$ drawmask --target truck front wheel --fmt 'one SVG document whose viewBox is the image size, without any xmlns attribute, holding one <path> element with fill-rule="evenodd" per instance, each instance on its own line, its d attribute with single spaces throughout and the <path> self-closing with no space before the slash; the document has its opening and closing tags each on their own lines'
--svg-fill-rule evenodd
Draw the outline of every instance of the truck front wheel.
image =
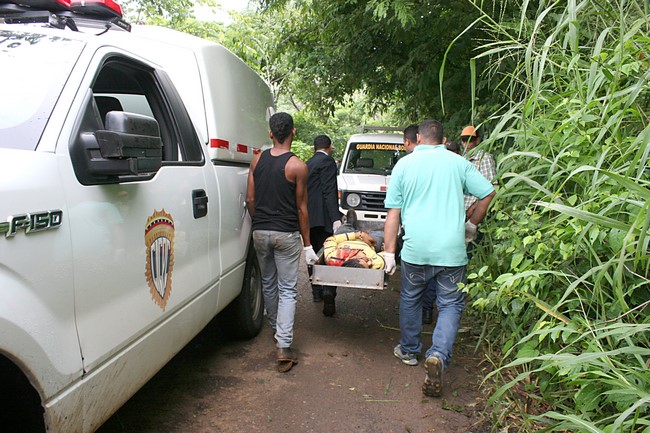
<svg viewBox="0 0 650 433">
<path fill-rule="evenodd" d="M 241 339 L 246 339 L 254 337 L 260 332 L 262 326 L 264 313 L 264 305 L 262 292 L 261 273 L 254 248 L 250 245 L 248 251 L 242 290 L 238 297 L 227 307 L 225 308 L 219 316 L 219 322 L 224 331 L 231 337 Z"/>
<path fill-rule="evenodd" d="M 0 431 L 4 432 L 27 433 L 45 433 L 45 428 L 43 414 L 43 409 L 39 395 L 19 368 L 5 357 L 0 356 Z"/>
</svg>

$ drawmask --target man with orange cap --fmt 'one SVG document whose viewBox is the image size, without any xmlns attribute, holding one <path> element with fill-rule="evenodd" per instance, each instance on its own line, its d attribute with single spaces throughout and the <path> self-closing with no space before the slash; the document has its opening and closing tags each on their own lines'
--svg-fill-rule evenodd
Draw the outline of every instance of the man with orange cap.
<svg viewBox="0 0 650 433">
<path fill-rule="evenodd" d="M 496 175 L 496 166 L 494 158 L 491 154 L 482 149 L 472 152 L 470 152 L 481 143 L 482 137 L 477 131 L 475 127 L 470 125 L 465 127 L 461 133 L 461 141 L 465 150 L 465 156 L 489 182 L 496 186 L 498 182 Z M 470 195 L 465 195 L 466 225 L 466 243 L 474 242 L 477 232 L 477 227 L 469 220 L 476 208 L 478 198 Z M 476 242 L 480 241 L 479 237 Z"/>
</svg>

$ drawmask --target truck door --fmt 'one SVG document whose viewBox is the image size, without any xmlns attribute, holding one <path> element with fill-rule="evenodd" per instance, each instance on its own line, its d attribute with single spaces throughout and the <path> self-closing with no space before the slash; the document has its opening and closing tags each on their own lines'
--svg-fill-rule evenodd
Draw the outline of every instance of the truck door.
<svg viewBox="0 0 650 433">
<path fill-rule="evenodd" d="M 219 283 L 219 260 L 209 256 L 209 245 L 218 243 L 218 231 L 210 228 L 216 221 L 218 210 L 207 205 L 212 201 L 217 204 L 215 180 L 205 183 L 212 169 L 207 163 L 203 150 L 181 101 L 165 74 L 124 54 L 104 52 L 96 54 L 91 67 L 80 92 L 78 106 L 68 143 L 58 143 L 57 152 L 63 156 L 69 153 L 72 167 L 61 167 L 68 199 L 74 270 L 76 320 L 86 376 L 86 402 L 110 400 L 114 404 L 120 404 L 132 394 L 204 326 L 214 312 L 214 304 L 203 298 L 216 291 Z M 89 167 L 89 161 L 98 156 L 83 147 L 84 136 L 92 135 L 94 128 L 103 129 L 107 112 L 121 111 L 151 116 L 157 120 L 163 145 L 162 165 L 154 174 L 141 176 L 96 176 Z M 108 403 L 85 408 L 98 413 L 88 418 L 102 419 L 109 410 Z"/>
</svg>

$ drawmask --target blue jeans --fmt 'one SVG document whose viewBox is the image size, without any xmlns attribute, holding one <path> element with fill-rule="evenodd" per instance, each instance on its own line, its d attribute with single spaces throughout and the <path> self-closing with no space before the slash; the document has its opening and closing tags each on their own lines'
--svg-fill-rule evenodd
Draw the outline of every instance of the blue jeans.
<svg viewBox="0 0 650 433">
<path fill-rule="evenodd" d="M 458 283 L 465 283 L 465 266 L 452 267 L 425 265 L 416 265 L 401 260 L 402 287 L 400 294 L 400 308 L 399 318 L 401 334 L 400 344 L 402 352 L 418 354 L 422 351 L 421 335 L 422 325 L 422 308 L 426 290 L 429 283 L 433 282 L 435 289 L 435 300 L 438 311 L 438 317 L 432 337 L 432 345 L 426 352 L 426 358 L 436 354 L 442 359 L 445 367 L 451 363 L 451 355 L 462 313 L 465 307 L 465 293 L 458 289 Z"/>
<path fill-rule="evenodd" d="M 435 297 L 435 280 L 431 279 L 426 287 L 424 296 L 423 301 L 423 311 L 433 311 L 433 305 Z"/>
<path fill-rule="evenodd" d="M 252 235 L 261 273 L 262 287 L 266 311 L 269 323 L 274 330 L 278 348 L 287 348 L 291 346 L 293 338 L 293 330 L 297 297 L 297 286 L 298 272 L 302 249 L 302 243 L 299 232 L 282 232 L 262 230 L 255 230 Z"/>
</svg>

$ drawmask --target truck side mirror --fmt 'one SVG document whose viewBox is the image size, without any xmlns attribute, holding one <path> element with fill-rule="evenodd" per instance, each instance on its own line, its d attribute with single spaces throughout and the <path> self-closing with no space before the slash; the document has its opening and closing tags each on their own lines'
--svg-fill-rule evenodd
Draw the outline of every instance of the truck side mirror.
<svg viewBox="0 0 650 433">
<path fill-rule="evenodd" d="M 99 130 L 95 132 L 100 151 L 102 157 L 108 160 L 125 161 L 128 165 L 120 164 L 122 168 L 111 174 L 136 175 L 141 173 L 154 172 L 160 168 L 162 163 L 162 142 L 158 122 L 153 118 L 139 114 L 120 111 L 111 111 L 106 114 L 105 130 Z M 128 171 L 124 172 L 127 167 Z"/>
<path fill-rule="evenodd" d="M 151 179 L 162 165 L 162 139 L 158 123 L 154 118 L 134 113 L 119 111 L 109 111 L 106 115 L 105 127 L 91 90 L 86 95 L 81 114 L 75 125 L 76 133 L 70 145 L 71 156 L 75 173 L 81 184 L 88 185 L 110 184 Z"/>
</svg>

